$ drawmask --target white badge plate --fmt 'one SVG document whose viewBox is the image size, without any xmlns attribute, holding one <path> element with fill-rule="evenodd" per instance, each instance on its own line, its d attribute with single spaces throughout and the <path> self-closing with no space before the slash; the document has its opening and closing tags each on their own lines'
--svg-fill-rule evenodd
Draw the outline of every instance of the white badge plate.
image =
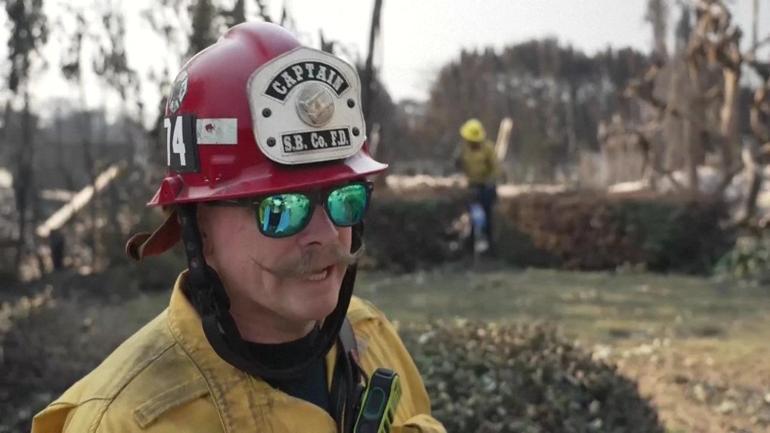
<svg viewBox="0 0 770 433">
<path fill-rule="evenodd" d="M 249 80 L 248 92 L 255 139 L 261 151 L 272 160 L 284 164 L 302 164 L 348 158 L 357 153 L 364 144 L 366 131 L 363 114 L 361 110 L 360 81 L 355 68 L 335 56 L 315 49 L 300 47 L 274 59 L 255 71 Z"/>
</svg>

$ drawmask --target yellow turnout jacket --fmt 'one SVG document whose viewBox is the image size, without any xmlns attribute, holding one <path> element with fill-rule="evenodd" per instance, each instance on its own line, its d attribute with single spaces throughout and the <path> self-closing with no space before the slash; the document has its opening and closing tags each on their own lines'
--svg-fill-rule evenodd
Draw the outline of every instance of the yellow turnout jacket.
<svg viewBox="0 0 770 433">
<path fill-rule="evenodd" d="M 59 432 L 82 433 L 144 432 L 149 433 L 184 432 L 189 433 L 242 432 L 297 433 L 336 433 L 336 423 L 328 413 L 312 403 L 293 397 L 230 365 L 218 356 L 205 338 L 198 315 L 182 291 L 183 273 L 176 282 L 168 308 L 118 347 L 101 365 L 75 384 L 33 419 L 32 433 L 52 433 Z M 419 373 L 393 327 L 380 311 L 367 302 L 354 297 L 347 313 L 358 341 L 361 367 L 370 375 L 377 367 L 391 368 L 400 375 L 403 392 L 395 417 L 392 433 L 445 433 L 443 426 L 431 417 L 429 400 Z M 334 347 L 327 356 L 327 383 L 331 383 L 336 351 Z"/>
<path fill-rule="evenodd" d="M 499 168 L 499 164 L 494 146 L 491 142 L 486 141 L 481 144 L 478 149 L 473 149 L 468 142 L 462 143 L 459 159 L 461 167 L 467 178 L 469 184 L 488 184 L 495 183 L 498 176 Z"/>
</svg>

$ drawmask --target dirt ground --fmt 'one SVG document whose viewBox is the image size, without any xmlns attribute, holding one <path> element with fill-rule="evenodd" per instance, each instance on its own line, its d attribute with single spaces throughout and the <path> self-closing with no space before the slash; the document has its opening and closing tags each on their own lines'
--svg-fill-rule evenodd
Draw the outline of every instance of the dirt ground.
<svg viewBox="0 0 770 433">
<path fill-rule="evenodd" d="M 666 426 L 673 432 L 759 432 L 770 431 L 770 370 L 766 364 L 767 350 L 756 350 L 751 353 L 745 353 L 737 360 L 739 351 L 724 355 L 720 342 L 714 338 L 690 342 L 677 342 L 677 346 L 658 347 L 650 354 L 624 357 L 616 361 L 624 374 L 638 381 L 641 394 L 652 397 Z"/>
<path fill-rule="evenodd" d="M 770 432 L 770 292 L 768 288 L 744 286 L 701 278 L 636 273 L 631 270 L 608 273 L 583 273 L 542 270 L 515 270 L 493 263 L 474 268 L 469 264 L 404 275 L 363 272 L 357 290 L 359 295 L 372 300 L 396 322 L 421 322 L 434 318 L 462 317 L 505 322 L 538 321 L 557 325 L 568 338 L 577 340 L 597 357 L 615 363 L 621 372 L 639 383 L 639 391 L 653 400 L 669 432 Z M 128 278 L 130 274 L 97 276 L 83 281 L 71 276 L 4 294 L 0 311 L 0 362 L 6 370 L 0 379 L 0 406 L 5 414 L 0 425 L 0 432 L 28 431 L 30 417 L 128 335 L 166 306 L 168 291 L 141 292 L 134 287 L 126 291 L 102 290 L 105 284 Z M 72 363 L 52 366 L 42 361 L 75 345 L 94 347 L 89 353 L 72 354 Z M 59 383 L 44 382 L 38 379 L 55 367 Z M 82 289 L 73 289 L 72 284 L 83 284 Z"/>
</svg>

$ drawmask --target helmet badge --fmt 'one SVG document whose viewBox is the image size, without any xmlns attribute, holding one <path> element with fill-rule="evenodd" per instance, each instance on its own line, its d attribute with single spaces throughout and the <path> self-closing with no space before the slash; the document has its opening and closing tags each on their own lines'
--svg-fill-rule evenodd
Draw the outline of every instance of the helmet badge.
<svg viewBox="0 0 770 433">
<path fill-rule="evenodd" d="M 343 60 L 328 53 L 305 47 L 298 47 L 273 59 L 256 69 L 249 79 L 247 87 L 254 137 L 261 152 L 270 159 L 281 164 L 293 165 L 345 159 L 355 155 L 364 144 L 366 130 L 360 100 L 360 82 L 356 69 Z"/>
<path fill-rule="evenodd" d="M 172 93 L 169 99 L 169 108 L 171 111 L 173 113 L 177 111 L 181 105 L 187 92 L 188 82 L 189 77 L 186 71 L 182 71 L 175 82 L 172 89 Z"/>
<path fill-rule="evenodd" d="M 320 84 L 312 82 L 306 84 L 297 99 L 296 106 L 297 112 L 301 120 L 310 126 L 317 127 L 324 125 L 332 118 L 335 108 L 333 96 Z"/>
</svg>

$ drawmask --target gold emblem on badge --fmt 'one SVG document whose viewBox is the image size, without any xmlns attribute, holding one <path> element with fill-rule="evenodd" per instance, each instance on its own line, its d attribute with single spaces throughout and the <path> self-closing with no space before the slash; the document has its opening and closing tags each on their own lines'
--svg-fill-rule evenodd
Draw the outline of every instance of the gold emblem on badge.
<svg viewBox="0 0 770 433">
<path fill-rule="evenodd" d="M 332 117 L 334 113 L 334 99 L 330 92 L 325 89 L 323 85 L 316 83 L 309 83 L 304 86 L 297 99 L 296 107 L 298 114 L 302 121 L 311 126 L 315 127 L 319 127 L 327 123 Z"/>
</svg>

